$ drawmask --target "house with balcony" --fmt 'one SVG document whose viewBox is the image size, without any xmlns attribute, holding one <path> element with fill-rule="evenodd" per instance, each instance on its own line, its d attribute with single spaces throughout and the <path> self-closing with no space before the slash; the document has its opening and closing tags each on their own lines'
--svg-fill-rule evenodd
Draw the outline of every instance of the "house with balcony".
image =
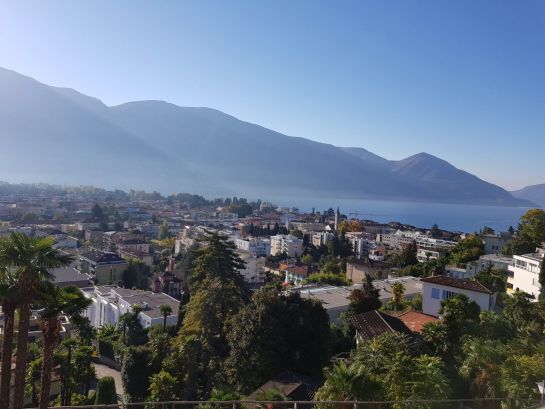
<svg viewBox="0 0 545 409">
<path fill-rule="evenodd" d="M 255 256 L 266 256 L 270 254 L 271 246 L 270 240 L 260 238 L 250 237 L 248 238 L 234 238 L 235 245 L 239 250 L 253 254 Z"/>
<path fill-rule="evenodd" d="M 507 284 L 507 290 L 509 294 L 517 290 L 522 291 L 532 296 L 536 302 L 541 290 L 539 282 L 539 276 L 545 253 L 545 248 L 538 248 L 535 253 L 514 256 L 514 263 L 508 267 L 509 273 Z"/>
<path fill-rule="evenodd" d="M 302 255 L 303 247 L 303 240 L 296 237 L 292 235 L 276 235 L 271 237 L 271 249 L 270 254 L 274 256 L 283 254 L 284 252 L 289 258 L 297 257 Z"/>
<path fill-rule="evenodd" d="M 97 286 L 84 292 L 87 298 L 91 299 L 92 303 L 85 313 L 94 327 L 99 328 L 104 325 L 117 325 L 121 316 L 126 313 L 131 312 L 136 305 L 143 309 L 139 314 L 139 319 L 143 328 L 148 328 L 152 326 L 163 324 L 164 317 L 161 311 L 161 306 L 165 305 L 170 307 L 172 312 L 167 317 L 167 325 L 176 325 L 178 320 L 179 301 L 172 297 L 164 293 L 159 293 L 148 291 L 128 289 L 112 286 Z"/>
</svg>

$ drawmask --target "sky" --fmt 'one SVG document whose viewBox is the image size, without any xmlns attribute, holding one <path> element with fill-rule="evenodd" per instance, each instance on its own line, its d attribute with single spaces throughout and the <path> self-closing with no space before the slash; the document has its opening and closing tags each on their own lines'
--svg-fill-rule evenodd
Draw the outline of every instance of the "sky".
<svg viewBox="0 0 545 409">
<path fill-rule="evenodd" d="M 389 159 L 399 159 L 424 151 L 440 157 L 465 170 L 510 190 L 545 181 L 545 0 L 461 0 L 451 1 L 423 0 L 255 1 L 158 0 L 154 1 L 0 0 L 0 66 L 25 74 L 47 84 L 74 88 L 112 105 L 135 100 L 158 99 L 184 106 L 205 106 L 215 108 L 242 119 L 286 134 L 338 145 L 363 147 Z"/>
</svg>

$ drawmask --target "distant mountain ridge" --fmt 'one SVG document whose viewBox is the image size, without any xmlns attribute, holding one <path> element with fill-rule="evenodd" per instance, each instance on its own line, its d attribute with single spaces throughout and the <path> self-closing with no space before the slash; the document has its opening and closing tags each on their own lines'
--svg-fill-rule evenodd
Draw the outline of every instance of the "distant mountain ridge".
<svg viewBox="0 0 545 409">
<path fill-rule="evenodd" d="M 447 162 L 426 153 L 417 154 L 399 161 L 390 161 L 361 148 L 343 148 L 302 138 L 288 136 L 260 126 L 239 120 L 227 114 L 210 108 L 182 107 L 162 101 L 139 101 L 109 107 L 96 98 L 89 97 L 71 89 L 48 86 L 12 71 L 0 68 L 0 136 L 3 148 L 0 153 L 0 178 L 17 181 L 42 181 L 51 183 L 100 185 L 109 188 L 134 188 L 160 191 L 166 193 L 188 191 L 208 195 L 240 195 L 266 198 L 300 196 L 402 200 L 517 206 L 532 206 L 528 200 L 515 198 L 505 190 L 454 167 Z"/>
<path fill-rule="evenodd" d="M 545 183 L 542 184 L 532 185 L 523 188 L 519 190 L 513 191 L 510 193 L 515 197 L 520 199 L 527 200 L 533 202 L 537 204 L 543 208 L 545 208 Z"/>
</svg>

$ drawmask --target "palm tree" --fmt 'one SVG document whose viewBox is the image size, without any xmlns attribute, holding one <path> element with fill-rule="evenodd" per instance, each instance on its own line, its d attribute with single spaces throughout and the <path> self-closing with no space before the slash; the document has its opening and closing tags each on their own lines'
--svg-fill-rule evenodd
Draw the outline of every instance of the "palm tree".
<svg viewBox="0 0 545 409">
<path fill-rule="evenodd" d="M 485 340 L 470 338 L 463 344 L 462 348 L 464 359 L 459 369 L 460 374 L 469 381 L 473 390 L 475 396 L 479 398 L 496 398 L 504 395 L 501 384 L 501 366 L 509 356 L 508 351 L 499 342 L 490 340 Z"/>
<path fill-rule="evenodd" d="M 13 340 L 15 316 L 15 312 L 17 305 L 17 277 L 5 266 L 1 266 L 0 275 L 0 301 L 2 308 L 2 312 L 4 316 L 4 329 L 2 349 L 1 375 L 0 378 L 0 409 L 9 409 L 11 385 L 11 365 L 13 350 Z M 0 251 L 3 244 L 5 240 L 0 243 Z"/>
<path fill-rule="evenodd" d="M 170 306 L 166 305 L 161 305 L 160 307 L 160 311 L 163 316 L 163 328 L 164 332 L 166 330 L 167 318 L 172 312 L 172 308 Z"/>
<path fill-rule="evenodd" d="M 403 295 L 405 290 L 405 286 L 400 282 L 395 282 L 397 283 L 392 284 L 392 296 L 393 296 L 392 300 L 396 310 L 399 310 L 399 307 L 403 298 Z"/>
<path fill-rule="evenodd" d="M 120 316 L 119 322 L 119 326 L 123 327 L 123 343 L 130 346 L 134 344 L 137 340 L 136 338 L 140 335 L 143 329 L 140 320 L 139 313 L 144 310 L 142 306 L 136 304 L 132 306 L 132 310 Z"/>
<path fill-rule="evenodd" d="M 161 254 L 161 263 L 166 263 L 167 269 L 170 269 L 170 264 L 174 256 L 175 250 L 176 241 L 176 237 L 168 237 L 158 240 L 152 240 L 151 242 L 156 245 L 157 245 L 162 249 Z"/>
<path fill-rule="evenodd" d="M 65 266 L 71 261 L 71 256 L 62 254 L 53 247 L 54 241 L 52 237 L 40 238 L 27 236 L 22 233 L 12 233 L 2 250 L 0 264 L 8 266 L 16 275 L 18 279 L 19 313 L 19 324 L 18 328 L 14 394 L 13 401 L 13 409 L 22 409 L 24 405 L 24 394 L 27 358 L 28 333 L 31 311 L 30 306 L 38 292 L 39 283 L 51 279 L 50 269 Z"/>
<path fill-rule="evenodd" d="M 340 360 L 324 370 L 325 378 L 325 383 L 316 393 L 315 399 L 319 401 L 326 401 L 330 400 L 339 401 L 370 400 L 381 400 L 383 397 L 379 385 L 369 377 L 366 371 L 358 369 L 357 366 L 347 364 L 345 360 Z M 348 408 L 353 406 L 352 404 L 342 405 L 335 405 L 319 404 L 318 408 L 328 409 L 333 407 L 342 408 Z"/>
<path fill-rule="evenodd" d="M 60 337 L 60 332 L 62 328 L 60 317 L 61 313 L 65 314 L 69 317 L 80 316 L 83 311 L 88 307 L 91 301 L 83 295 L 79 289 L 74 286 L 70 286 L 62 288 L 47 282 L 43 285 L 40 297 L 39 304 L 42 308 L 40 315 L 39 322 L 43 335 L 43 357 L 39 405 L 39 409 L 47 409 L 50 401 L 51 377 L 53 368 L 54 348 Z"/>
</svg>

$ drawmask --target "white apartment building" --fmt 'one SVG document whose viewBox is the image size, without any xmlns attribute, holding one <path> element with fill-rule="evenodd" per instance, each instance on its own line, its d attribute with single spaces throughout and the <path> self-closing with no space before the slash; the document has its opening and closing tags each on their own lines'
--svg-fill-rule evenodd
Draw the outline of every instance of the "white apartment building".
<svg viewBox="0 0 545 409">
<path fill-rule="evenodd" d="M 539 276 L 541 265 L 544 259 L 545 249 L 537 249 L 535 253 L 514 256 L 514 265 L 509 266 L 508 288 L 508 292 L 512 292 L 518 289 L 519 290 L 531 295 L 537 300 L 541 290 L 539 282 Z"/>
<path fill-rule="evenodd" d="M 484 254 L 486 255 L 480 256 L 479 260 L 468 263 L 466 267 L 467 271 L 473 276 L 492 265 L 492 268 L 501 270 L 508 271 L 509 267 L 514 264 L 514 260 L 512 257 L 508 257 L 494 254 Z"/>
<path fill-rule="evenodd" d="M 302 255 L 303 245 L 303 240 L 291 235 L 278 235 L 274 236 L 271 236 L 271 250 L 270 254 L 274 256 L 286 253 L 288 257 L 296 257 Z"/>
<path fill-rule="evenodd" d="M 311 242 L 313 246 L 318 247 L 325 244 L 327 241 L 332 240 L 334 236 L 333 233 L 327 232 L 318 232 L 320 233 L 316 233 L 312 234 L 311 238 Z"/>
<path fill-rule="evenodd" d="M 446 267 L 445 274 L 450 277 L 466 279 L 474 277 L 483 270 L 490 267 L 507 272 L 510 265 L 513 265 L 513 258 L 491 254 L 486 255 L 480 256 L 479 260 L 473 261 L 466 264 L 465 268 L 460 268 L 452 266 Z"/>
<path fill-rule="evenodd" d="M 425 236 L 416 236 L 415 239 L 417 247 L 422 247 L 431 248 L 444 249 L 454 247 L 457 243 L 457 242 L 439 239 L 436 239 Z"/>
<path fill-rule="evenodd" d="M 138 305 L 144 309 L 139 314 L 140 323 L 144 329 L 155 325 L 162 325 L 164 318 L 160 308 L 163 304 L 171 307 L 172 312 L 167 318 L 167 325 L 176 325 L 178 319 L 179 301 L 171 297 L 164 293 L 157 293 L 149 291 L 127 289 L 119 287 L 107 286 L 98 286 L 84 291 L 84 295 L 92 300 L 92 303 L 85 313 L 94 327 L 99 328 L 104 325 L 117 325 L 121 316 L 126 313 L 132 311 L 133 306 Z"/>
<path fill-rule="evenodd" d="M 248 252 L 256 256 L 263 256 L 271 254 L 271 242 L 269 239 L 255 238 L 251 237 L 245 239 L 236 237 L 234 241 L 237 249 Z"/>
<path fill-rule="evenodd" d="M 266 275 L 265 274 L 265 257 L 261 257 L 257 256 L 253 253 L 243 250 L 239 249 L 237 252 L 242 260 L 244 261 L 245 265 L 244 269 L 239 270 L 239 272 L 244 278 L 247 283 L 252 284 L 259 284 L 264 283 Z"/>
<path fill-rule="evenodd" d="M 395 234 L 377 234 L 376 241 L 381 243 L 391 248 L 398 249 L 402 248 L 404 245 L 408 245 L 414 242 L 415 238 L 409 235 L 404 234 L 398 230 Z"/>
</svg>

